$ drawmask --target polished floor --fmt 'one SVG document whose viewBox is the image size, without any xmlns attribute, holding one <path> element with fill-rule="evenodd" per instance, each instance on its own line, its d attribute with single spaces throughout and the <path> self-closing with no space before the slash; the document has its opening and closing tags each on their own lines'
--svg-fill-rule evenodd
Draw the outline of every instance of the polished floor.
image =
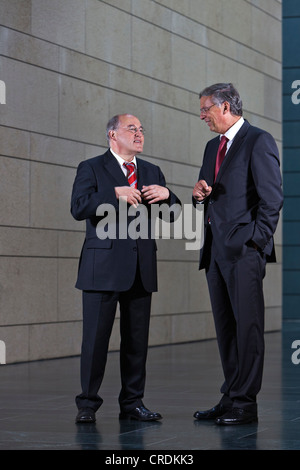
<svg viewBox="0 0 300 470">
<path fill-rule="evenodd" d="M 266 334 L 266 354 L 263 386 L 259 398 L 259 424 L 227 427 L 218 426 L 211 422 L 198 422 L 193 419 L 194 410 L 209 408 L 218 401 L 222 374 L 215 340 L 186 344 L 149 348 L 148 369 L 145 405 L 163 414 L 163 421 L 154 423 L 144 423 L 119 421 L 117 400 L 119 389 L 118 353 L 109 353 L 106 375 L 102 390 L 103 405 L 97 414 L 96 424 L 75 424 L 76 410 L 73 397 L 79 391 L 79 357 L 0 366 L 0 450 L 108 450 L 123 451 L 146 450 L 150 451 L 213 450 L 300 450 L 300 364 L 294 364 L 291 358 L 294 351 L 291 346 L 294 340 L 300 340 L 300 323 L 284 323 L 283 331 Z"/>
</svg>

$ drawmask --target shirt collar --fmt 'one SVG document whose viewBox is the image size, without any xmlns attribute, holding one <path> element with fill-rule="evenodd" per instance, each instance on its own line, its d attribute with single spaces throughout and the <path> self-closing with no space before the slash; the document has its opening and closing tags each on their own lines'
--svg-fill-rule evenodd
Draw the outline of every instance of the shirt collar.
<svg viewBox="0 0 300 470">
<path fill-rule="evenodd" d="M 123 158 L 118 155 L 110 148 L 110 150 L 113 155 L 117 160 L 121 168 L 123 167 L 123 163 L 127 163 L 127 161 L 123 159 Z M 134 163 L 136 168 L 137 168 L 137 163 L 135 155 L 132 160 L 130 161 Z"/>
<path fill-rule="evenodd" d="M 244 123 L 244 119 L 242 116 L 233 126 L 228 129 L 224 135 L 228 138 L 229 141 L 232 141 Z"/>
</svg>

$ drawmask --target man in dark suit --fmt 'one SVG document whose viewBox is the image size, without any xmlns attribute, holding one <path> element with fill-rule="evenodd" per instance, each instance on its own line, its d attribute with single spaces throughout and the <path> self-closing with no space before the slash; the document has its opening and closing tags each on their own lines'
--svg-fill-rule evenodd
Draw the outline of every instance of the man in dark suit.
<svg viewBox="0 0 300 470">
<path fill-rule="evenodd" d="M 221 134 L 210 141 L 206 147 L 198 181 L 193 190 L 193 204 L 204 204 L 204 243 L 200 253 L 200 269 L 205 269 L 210 295 L 218 343 L 225 381 L 221 389 L 222 397 L 216 406 L 208 410 L 195 412 L 194 417 L 199 420 L 206 419 L 214 419 L 217 424 L 243 424 L 257 421 L 257 395 L 261 386 L 264 355 L 264 310 L 263 283 L 266 261 L 275 262 L 275 256 L 273 235 L 275 231 L 283 201 L 278 151 L 275 141 L 270 134 L 249 124 L 242 116 L 242 103 L 236 89 L 229 83 L 221 83 L 210 86 L 200 93 L 200 118 L 206 122 L 211 131 Z"/>
<path fill-rule="evenodd" d="M 121 387 L 119 398 L 120 418 L 133 419 L 144 421 L 155 421 L 161 419 L 161 415 L 146 408 L 143 403 L 146 372 L 145 368 L 147 352 L 151 301 L 151 295 L 157 288 L 156 243 L 151 234 L 152 227 L 147 227 L 150 236 L 137 236 L 139 232 L 129 235 L 124 233 L 135 220 L 132 208 L 143 208 L 146 213 L 146 222 L 151 225 L 151 209 L 154 204 L 168 204 L 171 219 L 174 214 L 173 207 L 181 202 L 166 186 L 165 179 L 159 167 L 135 156 L 143 151 L 144 139 L 144 130 L 138 118 L 127 114 L 112 117 L 107 126 L 107 133 L 110 149 L 104 154 L 79 163 L 73 187 L 71 205 L 71 213 L 76 220 L 86 220 L 86 235 L 80 258 L 76 288 L 83 290 L 83 334 L 81 356 L 81 380 L 82 392 L 75 398 L 78 409 L 76 423 L 95 422 L 95 413 L 104 401 L 98 394 L 103 379 L 109 342 L 118 302 L 120 306 L 120 323 L 121 343 L 120 347 Z M 98 236 L 99 224 L 104 223 L 108 208 L 113 208 L 116 216 L 106 233 L 116 233 L 111 237 Z M 125 219 L 120 210 L 125 204 L 126 210 Z M 135 166 L 128 170 L 126 165 L 133 162 Z"/>
</svg>

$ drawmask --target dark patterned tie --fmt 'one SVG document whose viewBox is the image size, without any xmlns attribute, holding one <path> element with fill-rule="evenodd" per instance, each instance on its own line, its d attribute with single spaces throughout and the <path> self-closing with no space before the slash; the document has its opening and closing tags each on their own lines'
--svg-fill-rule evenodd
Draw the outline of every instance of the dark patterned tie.
<svg viewBox="0 0 300 470">
<path fill-rule="evenodd" d="M 223 136 L 222 135 L 220 142 L 218 150 L 216 159 L 215 172 L 215 181 L 217 176 L 217 175 L 221 165 L 224 159 L 226 153 L 227 143 L 229 139 L 227 137 Z"/>
<path fill-rule="evenodd" d="M 135 172 L 135 165 L 133 162 L 127 163 L 125 162 L 122 164 L 126 167 L 127 171 L 127 176 L 130 187 L 137 188 L 137 178 Z"/>
</svg>

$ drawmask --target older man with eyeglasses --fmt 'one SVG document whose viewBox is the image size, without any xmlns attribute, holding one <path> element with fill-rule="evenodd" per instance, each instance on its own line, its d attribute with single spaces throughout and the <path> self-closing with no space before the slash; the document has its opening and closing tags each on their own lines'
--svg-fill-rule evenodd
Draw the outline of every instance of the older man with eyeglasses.
<svg viewBox="0 0 300 470">
<path fill-rule="evenodd" d="M 218 83 L 203 90 L 200 95 L 200 118 L 207 124 L 211 131 L 220 134 L 207 144 L 198 180 L 193 191 L 193 200 L 195 204 L 203 203 L 205 214 L 205 227 L 204 244 L 200 253 L 200 269 L 205 269 L 209 289 L 219 348 L 225 381 L 221 388 L 222 397 L 217 405 L 205 411 L 196 411 L 194 417 L 198 420 L 214 419 L 219 425 L 231 425 L 252 423 L 257 421 L 257 395 L 261 387 L 264 356 L 264 311 L 263 280 L 267 261 L 276 261 L 273 238 L 283 201 L 278 151 L 274 138 L 267 132 L 251 125 L 243 118 L 242 103 L 238 92 L 231 83 Z"/>
<path fill-rule="evenodd" d="M 98 394 L 104 375 L 109 342 L 116 312 L 117 302 L 120 306 L 120 331 L 121 337 L 120 354 L 121 388 L 119 396 L 120 413 L 119 418 L 143 421 L 156 421 L 162 418 L 161 414 L 150 410 L 144 406 L 143 400 L 145 384 L 150 313 L 152 292 L 157 290 L 156 242 L 151 237 L 151 205 L 156 204 L 167 204 L 170 208 L 170 222 L 174 215 L 172 205 L 180 206 L 180 201 L 166 186 L 165 178 L 159 167 L 135 156 L 143 151 L 144 139 L 144 130 L 138 118 L 129 114 L 116 115 L 108 122 L 106 130 L 109 148 L 104 154 L 79 163 L 73 187 L 71 203 L 71 211 L 75 220 L 86 220 L 86 235 L 80 258 L 76 287 L 82 291 L 83 303 L 83 333 L 81 355 L 81 393 L 75 398 L 78 409 L 76 423 L 92 423 L 96 421 L 95 414 L 104 401 Z M 127 230 L 134 217 L 130 208 L 142 206 L 149 226 L 149 237 L 129 237 L 129 230 L 125 238 L 120 213 L 122 203 L 130 214 L 126 218 Z M 97 209 L 102 207 L 115 209 L 115 237 L 101 238 L 97 236 L 97 226 L 102 221 Z"/>
</svg>

